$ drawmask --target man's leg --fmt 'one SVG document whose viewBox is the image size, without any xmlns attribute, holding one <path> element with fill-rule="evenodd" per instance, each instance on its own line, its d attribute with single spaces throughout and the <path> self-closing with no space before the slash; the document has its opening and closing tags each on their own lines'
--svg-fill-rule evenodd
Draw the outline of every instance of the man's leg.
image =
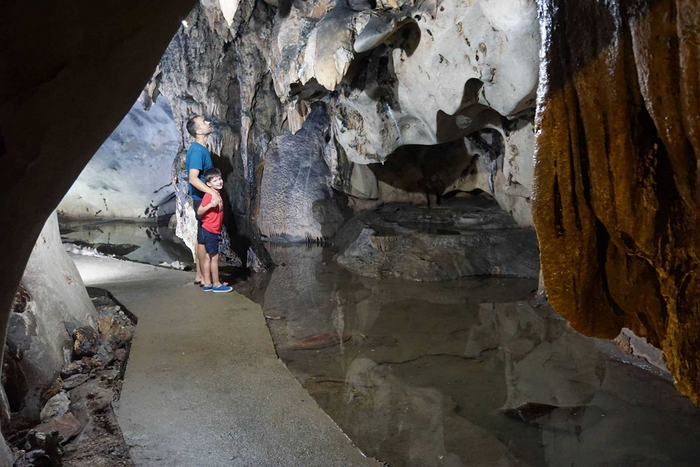
<svg viewBox="0 0 700 467">
<path fill-rule="evenodd" d="M 201 231 L 202 231 L 201 218 L 197 214 L 198 209 L 201 204 L 201 200 L 193 199 L 193 208 L 195 213 L 195 217 L 197 221 L 197 243 L 195 251 L 195 259 L 196 273 L 194 281 L 196 283 L 204 283 L 204 276 L 202 268 L 202 263 L 205 258 L 206 254 L 203 243 Z"/>
</svg>

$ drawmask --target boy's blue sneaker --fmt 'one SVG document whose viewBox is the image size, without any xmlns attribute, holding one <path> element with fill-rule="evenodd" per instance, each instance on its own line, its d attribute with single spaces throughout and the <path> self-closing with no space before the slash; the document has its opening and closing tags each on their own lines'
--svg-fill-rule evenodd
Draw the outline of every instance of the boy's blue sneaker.
<svg viewBox="0 0 700 467">
<path fill-rule="evenodd" d="M 202 286 L 202 290 L 206 292 L 214 290 L 213 289 L 213 284 L 209 284 L 211 285 L 204 285 Z"/>
<path fill-rule="evenodd" d="M 215 287 L 211 287 L 213 288 L 209 289 L 216 293 L 225 293 L 230 292 L 234 289 L 231 287 L 226 285 L 222 285 Z"/>
</svg>

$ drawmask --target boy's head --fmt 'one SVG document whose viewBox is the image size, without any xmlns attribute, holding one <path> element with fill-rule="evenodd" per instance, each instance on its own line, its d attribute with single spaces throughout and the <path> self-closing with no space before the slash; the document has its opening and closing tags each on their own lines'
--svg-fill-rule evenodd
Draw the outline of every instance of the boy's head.
<svg viewBox="0 0 700 467">
<path fill-rule="evenodd" d="M 223 182 L 222 175 L 219 169 L 214 168 L 206 170 L 203 174 L 203 176 L 207 185 L 213 188 L 218 191 L 223 188 Z"/>
</svg>

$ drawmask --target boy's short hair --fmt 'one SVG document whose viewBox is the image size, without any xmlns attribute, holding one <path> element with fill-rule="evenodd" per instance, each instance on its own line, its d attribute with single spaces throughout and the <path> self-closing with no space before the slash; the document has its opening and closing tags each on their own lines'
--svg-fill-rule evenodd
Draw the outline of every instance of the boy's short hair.
<svg viewBox="0 0 700 467">
<path fill-rule="evenodd" d="M 194 137 L 196 137 L 196 127 L 197 123 L 195 119 L 202 116 L 198 115 L 195 115 L 188 120 L 186 124 L 186 129 L 189 134 Z"/>
<path fill-rule="evenodd" d="M 222 177 L 220 170 L 216 168 L 206 170 L 203 174 L 203 176 L 206 182 L 210 182 L 213 178 L 217 177 Z"/>
</svg>

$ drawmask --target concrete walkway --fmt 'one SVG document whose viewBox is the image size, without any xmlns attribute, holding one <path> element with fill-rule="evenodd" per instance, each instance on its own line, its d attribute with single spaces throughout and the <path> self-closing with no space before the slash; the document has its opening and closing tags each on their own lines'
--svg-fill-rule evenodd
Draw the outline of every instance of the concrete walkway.
<svg viewBox="0 0 700 467">
<path fill-rule="evenodd" d="M 278 359 L 260 307 L 238 293 L 221 294 L 205 293 L 191 282 L 193 274 L 110 259 L 75 256 L 74 260 L 86 284 L 106 289 L 139 318 L 120 401 L 115 404 L 118 419 L 136 465 L 172 467 L 243 466 L 379 466 L 378 462 L 365 458 L 307 393 Z"/>
</svg>

